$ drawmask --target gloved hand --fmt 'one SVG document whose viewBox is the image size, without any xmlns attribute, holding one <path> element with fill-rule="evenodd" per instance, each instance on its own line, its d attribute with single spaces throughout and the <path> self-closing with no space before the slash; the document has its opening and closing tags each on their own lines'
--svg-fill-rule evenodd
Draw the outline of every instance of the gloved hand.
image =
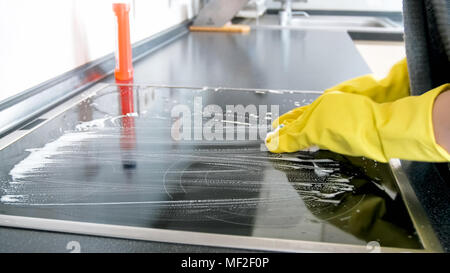
<svg viewBox="0 0 450 273">
<path fill-rule="evenodd" d="M 421 161 L 436 162 L 445 162 L 450 161 L 450 155 L 441 147 L 435 141 L 432 123 L 432 110 L 435 98 L 442 92 L 450 88 L 450 84 L 445 84 L 420 96 L 409 96 L 390 102 L 378 103 L 366 96 L 338 91 L 329 91 L 321 96 L 309 106 L 302 109 L 302 114 L 296 119 L 285 124 L 273 133 L 267 134 L 266 145 L 269 151 L 277 153 L 284 152 L 295 152 L 316 145 L 320 148 L 347 155 L 356 156 L 364 156 L 382 162 L 386 162 L 392 158 Z"/>
<path fill-rule="evenodd" d="M 340 91 L 346 93 L 358 94 L 366 96 L 374 101 L 379 103 L 395 101 L 397 99 L 409 96 L 410 92 L 409 80 L 407 66 L 406 57 L 393 66 L 387 76 L 381 80 L 378 81 L 374 79 L 372 75 L 366 75 L 349 80 L 339 84 L 324 91 L 324 94 L 333 91 Z M 275 124 L 286 124 L 298 118 L 310 105 L 306 105 L 295 109 L 279 117 L 274 123 Z M 279 125 L 276 125 L 275 128 Z"/>
</svg>

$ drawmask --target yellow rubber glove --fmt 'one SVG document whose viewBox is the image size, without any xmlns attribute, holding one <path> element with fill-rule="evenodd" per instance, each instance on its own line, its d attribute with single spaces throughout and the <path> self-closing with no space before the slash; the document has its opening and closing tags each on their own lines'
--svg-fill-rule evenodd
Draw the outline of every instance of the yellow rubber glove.
<svg viewBox="0 0 450 273">
<path fill-rule="evenodd" d="M 436 162 L 445 162 L 450 161 L 450 155 L 439 145 L 435 141 L 432 123 L 432 110 L 435 98 L 442 92 L 450 88 L 450 84 L 445 84 L 420 96 L 409 96 L 392 102 L 378 103 L 366 96 L 336 91 L 331 91 L 324 94 L 311 104 L 307 108 L 299 118 L 287 124 L 267 136 L 266 145 L 269 151 L 277 153 L 284 152 L 295 152 L 316 145 L 320 148 L 347 155 L 356 156 L 364 156 L 382 162 L 386 162 L 392 158 L 421 161 Z"/>
<path fill-rule="evenodd" d="M 324 91 L 324 94 L 333 91 L 339 91 L 347 93 L 364 95 L 379 103 L 394 101 L 400 98 L 407 97 L 410 93 L 410 89 L 406 57 L 393 66 L 387 76 L 381 80 L 377 81 L 372 75 L 366 75 L 349 80 L 339 84 Z M 296 119 L 307 109 L 309 105 L 299 107 L 286 113 L 275 120 L 274 124 L 286 124 Z"/>
</svg>

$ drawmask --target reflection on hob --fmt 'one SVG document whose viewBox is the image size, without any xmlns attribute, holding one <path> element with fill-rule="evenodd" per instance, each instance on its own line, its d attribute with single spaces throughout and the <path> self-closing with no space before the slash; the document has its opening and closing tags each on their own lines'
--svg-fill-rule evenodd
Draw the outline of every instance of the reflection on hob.
<svg viewBox="0 0 450 273">
<path fill-rule="evenodd" d="M 22 147 L 19 141 L 7 150 L 1 152 L 3 160 L 9 162 L 0 174 L 0 214 L 6 214 L 88 222 L 252 236 L 356 244 L 365 244 L 370 241 L 378 241 L 383 246 L 422 248 L 391 177 L 387 166 L 362 158 L 350 158 L 323 151 L 278 155 L 262 150 L 262 140 L 235 139 L 231 140 L 180 139 L 178 134 L 185 134 L 177 128 L 180 119 L 173 116 L 171 109 L 180 104 L 193 105 L 197 98 L 202 98 L 202 103 L 221 102 L 220 107 L 224 109 L 228 103 L 243 104 L 252 102 L 269 106 L 277 102 L 282 112 L 313 100 L 315 96 L 278 92 L 263 94 L 253 92 L 229 95 L 225 90 L 180 90 L 151 88 L 138 90 L 128 87 L 112 87 L 84 101 L 58 118 L 30 134 L 42 135 L 43 129 L 60 132 L 42 145 Z M 246 125 L 253 116 L 248 114 L 230 127 L 235 137 L 242 129 L 247 137 L 253 130 Z M 255 116 L 257 120 L 264 119 L 269 125 L 274 117 L 266 113 Z M 228 127 L 230 122 L 225 120 L 228 114 L 225 110 L 223 116 L 216 120 Z M 194 121 L 197 113 L 194 105 L 190 115 Z M 202 114 L 201 119 L 205 124 L 208 120 Z"/>
</svg>

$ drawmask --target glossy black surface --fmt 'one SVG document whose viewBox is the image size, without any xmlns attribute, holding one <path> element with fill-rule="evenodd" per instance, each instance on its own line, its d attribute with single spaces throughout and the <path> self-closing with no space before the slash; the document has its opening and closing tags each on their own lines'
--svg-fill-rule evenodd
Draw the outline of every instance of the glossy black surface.
<svg viewBox="0 0 450 273">
<path fill-rule="evenodd" d="M 308 104 L 319 94 L 272 91 L 241 91 L 221 89 L 203 89 L 199 90 L 143 87 L 138 88 L 110 86 L 49 122 L 0 152 L 2 163 L 0 174 L 1 214 L 145 227 L 262 237 L 365 245 L 368 241 L 379 241 L 382 246 L 417 248 L 421 247 L 386 165 L 359 158 L 349 158 L 323 151 L 279 155 L 271 154 L 263 150 L 263 135 L 250 139 L 253 131 L 248 129 L 254 120 L 268 125 L 277 115 L 275 105 L 283 113 L 297 106 Z M 215 104 L 224 111 L 214 117 L 215 129 L 221 124 L 232 131 L 231 138 L 207 140 L 207 134 L 196 135 L 192 126 L 191 139 L 180 139 L 185 127 L 178 115 L 173 114 L 174 109 L 187 109 L 195 127 L 194 121 L 206 106 Z M 254 105 L 258 112 L 242 115 L 226 111 L 227 105 Z M 204 125 L 212 121 L 211 117 L 199 116 Z M 245 139 L 237 139 L 241 131 Z"/>
</svg>

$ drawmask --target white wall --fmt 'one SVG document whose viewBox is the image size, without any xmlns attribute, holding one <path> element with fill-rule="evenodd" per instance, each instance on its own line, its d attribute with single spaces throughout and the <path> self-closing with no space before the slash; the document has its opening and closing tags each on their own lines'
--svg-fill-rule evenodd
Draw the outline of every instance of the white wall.
<svg viewBox="0 0 450 273">
<path fill-rule="evenodd" d="M 351 10 L 374 11 L 402 11 L 402 0 L 309 0 L 305 3 L 294 3 L 292 8 L 299 9 L 340 10 Z M 267 6 L 274 8 L 280 8 L 280 2 L 275 0 L 267 0 Z"/>
<path fill-rule="evenodd" d="M 2 13 L 0 17 L 0 101 L 86 63 L 113 52 L 115 48 L 115 20 L 112 6 L 112 2 L 124 2 L 119 0 L 39 0 L 0 0 L 0 9 Z M 129 0 L 132 7 L 130 14 L 131 34 L 132 42 L 136 42 L 192 17 L 199 9 L 199 0 Z"/>
</svg>

